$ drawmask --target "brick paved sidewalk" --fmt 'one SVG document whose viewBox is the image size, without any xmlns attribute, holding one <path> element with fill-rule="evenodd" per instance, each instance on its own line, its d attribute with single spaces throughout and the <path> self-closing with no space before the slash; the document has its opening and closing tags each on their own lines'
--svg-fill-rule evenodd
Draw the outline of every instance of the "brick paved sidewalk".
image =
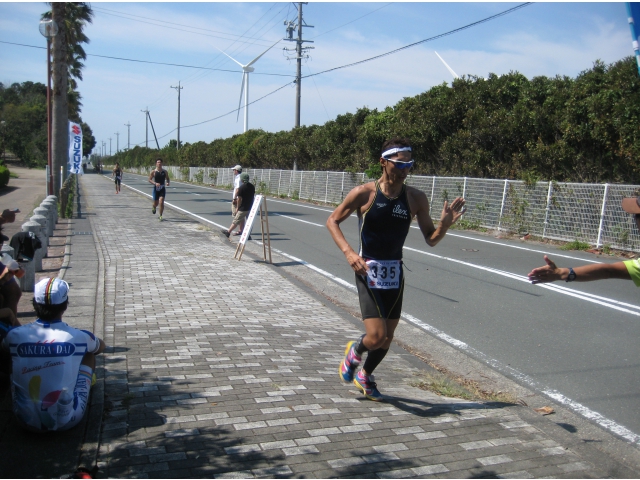
<svg viewBox="0 0 640 480">
<path fill-rule="evenodd" d="M 105 262 L 104 337 L 111 350 L 104 356 L 105 406 L 97 461 L 103 476 L 144 478 L 351 477 L 407 478 L 412 477 L 602 477 L 606 474 L 570 448 L 559 444 L 519 414 L 519 406 L 484 404 L 440 397 L 411 386 L 420 370 L 404 359 L 406 352 L 394 347 L 376 372 L 381 391 L 389 397 L 387 404 L 368 401 L 352 387 L 341 384 L 337 372 L 345 343 L 362 332 L 351 319 L 277 273 L 276 269 L 245 256 L 241 262 L 232 259 L 234 251 L 225 240 L 191 219 L 168 208 L 161 223 L 151 212 L 150 201 L 124 188 L 119 196 L 112 193 L 112 184 L 97 176 L 86 175 L 82 179 L 99 254 Z"/>
</svg>

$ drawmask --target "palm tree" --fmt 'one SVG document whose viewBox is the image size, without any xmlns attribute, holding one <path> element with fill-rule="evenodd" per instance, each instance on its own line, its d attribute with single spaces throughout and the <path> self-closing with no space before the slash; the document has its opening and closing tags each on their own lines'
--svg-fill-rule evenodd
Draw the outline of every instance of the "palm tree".
<svg viewBox="0 0 640 480">
<path fill-rule="evenodd" d="M 75 3 L 69 2 L 64 4 L 65 8 L 64 25 L 58 27 L 63 27 L 66 35 L 67 56 L 66 60 L 68 72 L 69 87 L 75 91 L 78 85 L 76 79 L 82 80 L 82 70 L 84 66 L 83 60 L 86 60 L 86 53 L 82 45 L 84 43 L 88 44 L 90 40 L 84 33 L 84 28 L 87 23 L 92 23 L 94 14 L 90 4 L 82 2 Z M 52 10 L 42 14 L 42 19 L 50 19 L 52 15 Z"/>
<path fill-rule="evenodd" d="M 92 21 L 93 12 L 88 3 L 50 2 L 51 11 L 44 13 L 42 18 L 52 18 L 58 24 L 59 30 L 57 35 L 53 39 L 52 69 L 53 87 L 52 95 L 53 99 L 52 118 L 52 159 L 54 192 L 60 185 L 61 181 L 60 170 L 66 166 L 68 155 L 68 138 L 69 92 L 76 92 L 71 97 L 73 108 L 75 115 L 79 115 L 79 95 L 75 90 L 77 83 L 75 79 L 82 79 L 81 72 L 86 55 L 81 43 L 88 43 L 89 39 L 83 32 L 84 26 Z"/>
</svg>

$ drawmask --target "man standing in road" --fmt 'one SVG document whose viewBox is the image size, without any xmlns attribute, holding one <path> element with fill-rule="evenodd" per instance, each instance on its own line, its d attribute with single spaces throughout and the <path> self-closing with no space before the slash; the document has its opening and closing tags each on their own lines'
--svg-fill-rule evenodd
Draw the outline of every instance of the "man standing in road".
<svg viewBox="0 0 640 480">
<path fill-rule="evenodd" d="M 413 164 L 411 143 L 408 139 L 395 137 L 382 144 L 380 161 L 382 176 L 379 180 L 355 187 L 329 217 L 326 224 L 334 240 L 355 272 L 356 283 L 366 333 L 357 340 L 348 342 L 339 373 L 344 383 L 354 383 L 368 399 L 382 402 L 383 398 L 378 390 L 372 373 L 388 352 L 401 314 L 404 284 L 402 261 L 402 249 L 413 218 L 417 218 L 418 225 L 427 244 L 432 247 L 442 240 L 450 226 L 456 222 L 464 212 L 465 199 L 458 197 L 450 204 L 445 200 L 439 224 L 436 229 L 430 216 L 428 199 L 422 191 L 403 184 Z M 355 211 L 359 220 L 359 253 L 355 252 L 346 240 L 339 225 Z M 369 352 L 362 369 L 355 374 L 365 352 Z"/>
<path fill-rule="evenodd" d="M 156 207 L 159 207 L 159 221 L 163 221 L 164 199 L 165 201 L 166 192 L 165 181 L 168 187 L 170 184 L 169 172 L 162 167 L 163 162 L 161 158 L 157 158 L 156 163 L 156 168 L 150 173 L 148 181 L 154 186 L 152 197 L 153 198 L 152 213 L 156 214 Z"/>
<path fill-rule="evenodd" d="M 249 174 L 243 173 L 239 176 L 241 180 L 241 186 L 238 188 L 236 197 L 237 201 L 237 212 L 229 229 L 221 231 L 228 238 L 237 225 L 243 224 L 253 205 L 255 194 L 255 186 L 249 182 Z M 249 235 L 247 240 L 251 240 L 251 236 Z"/>
<path fill-rule="evenodd" d="M 233 179 L 232 205 L 231 207 L 232 213 L 232 217 L 235 218 L 238 211 L 237 200 L 237 193 L 242 183 L 241 180 L 242 168 L 240 165 L 236 165 L 233 169 L 234 178 Z M 244 224 L 243 222 L 237 234 L 235 235 L 241 235 Z"/>
</svg>

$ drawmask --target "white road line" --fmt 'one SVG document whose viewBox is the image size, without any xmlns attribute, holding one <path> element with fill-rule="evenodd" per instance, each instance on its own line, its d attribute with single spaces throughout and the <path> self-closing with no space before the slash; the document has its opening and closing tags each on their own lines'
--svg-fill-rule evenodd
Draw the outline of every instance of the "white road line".
<svg viewBox="0 0 640 480">
<path fill-rule="evenodd" d="M 598 260 L 590 260 L 571 256 L 562 254 L 555 252 L 552 253 L 547 251 L 538 250 L 530 248 L 515 245 L 511 245 L 499 242 L 489 240 L 479 239 L 458 234 L 454 234 L 449 231 L 448 230 L 447 235 L 465 239 L 507 247 L 517 249 L 538 253 L 549 255 L 576 260 L 584 262 L 597 263 L 602 263 Z M 416 229 L 419 227 L 411 227 Z"/>
<path fill-rule="evenodd" d="M 622 305 L 640 310 L 638 306 L 628 304 L 609 298 L 588 294 L 564 287 L 560 287 L 552 284 L 538 284 L 537 286 L 559 293 L 577 298 L 589 302 L 594 303 L 640 317 L 640 311 L 633 311 L 618 305 Z M 478 265 L 468 262 L 423 251 L 404 246 L 403 249 L 464 265 L 470 267 L 490 272 L 516 280 L 529 283 L 529 279 L 525 276 L 488 267 Z"/>
<path fill-rule="evenodd" d="M 301 222 L 309 224 L 320 227 L 324 227 L 324 225 L 319 224 L 300 219 L 285 215 L 277 213 L 270 213 L 270 215 L 284 217 L 292 220 Z"/>
<path fill-rule="evenodd" d="M 188 211 L 170 203 L 165 201 L 164 204 L 182 212 L 203 221 L 221 228 L 226 228 L 225 226 L 218 224 L 198 215 Z M 148 197 L 153 198 L 152 196 L 148 194 L 130 186 L 123 183 L 121 184 L 130 189 Z"/>
</svg>

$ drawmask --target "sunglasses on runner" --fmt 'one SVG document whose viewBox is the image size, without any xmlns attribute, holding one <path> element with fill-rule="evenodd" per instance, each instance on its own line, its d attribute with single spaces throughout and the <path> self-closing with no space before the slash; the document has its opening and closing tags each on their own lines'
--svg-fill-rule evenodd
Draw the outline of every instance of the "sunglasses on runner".
<svg viewBox="0 0 640 480">
<path fill-rule="evenodd" d="M 383 157 L 386 161 L 393 163 L 394 166 L 399 169 L 408 169 L 412 167 L 414 163 L 414 160 L 406 161 L 404 161 L 394 160 Z"/>
</svg>

